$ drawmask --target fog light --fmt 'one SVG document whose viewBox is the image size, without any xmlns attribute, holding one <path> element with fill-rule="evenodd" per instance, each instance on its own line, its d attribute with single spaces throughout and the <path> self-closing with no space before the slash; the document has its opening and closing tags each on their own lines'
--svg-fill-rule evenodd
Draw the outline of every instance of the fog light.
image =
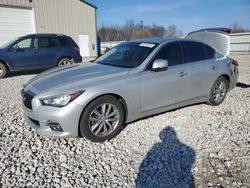
<svg viewBox="0 0 250 188">
<path fill-rule="evenodd" d="M 50 130 L 57 131 L 63 131 L 59 123 L 52 122 L 48 122 L 48 126 L 52 129 Z"/>
</svg>

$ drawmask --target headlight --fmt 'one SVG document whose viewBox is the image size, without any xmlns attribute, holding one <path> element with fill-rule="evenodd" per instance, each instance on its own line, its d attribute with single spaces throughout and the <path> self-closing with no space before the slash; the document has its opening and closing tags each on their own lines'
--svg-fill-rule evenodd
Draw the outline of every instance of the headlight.
<svg viewBox="0 0 250 188">
<path fill-rule="evenodd" d="M 84 91 L 80 91 L 73 93 L 69 94 L 65 94 L 54 96 L 49 97 L 41 99 L 40 100 L 43 106 L 44 105 L 53 106 L 57 107 L 61 107 L 65 106 L 75 99 L 81 95 Z"/>
</svg>

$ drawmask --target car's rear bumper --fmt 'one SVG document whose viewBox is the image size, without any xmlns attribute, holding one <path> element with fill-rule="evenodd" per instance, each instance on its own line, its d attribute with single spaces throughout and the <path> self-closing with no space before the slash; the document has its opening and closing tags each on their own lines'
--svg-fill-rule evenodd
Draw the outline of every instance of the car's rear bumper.
<svg viewBox="0 0 250 188">
<path fill-rule="evenodd" d="M 74 59 L 75 63 L 81 63 L 82 61 L 82 57 L 80 56 L 72 58 Z"/>
<path fill-rule="evenodd" d="M 238 81 L 239 71 L 238 67 L 235 66 L 233 71 L 232 72 L 230 76 L 230 81 L 229 90 L 232 90 L 235 86 L 236 88 L 236 85 Z"/>
</svg>

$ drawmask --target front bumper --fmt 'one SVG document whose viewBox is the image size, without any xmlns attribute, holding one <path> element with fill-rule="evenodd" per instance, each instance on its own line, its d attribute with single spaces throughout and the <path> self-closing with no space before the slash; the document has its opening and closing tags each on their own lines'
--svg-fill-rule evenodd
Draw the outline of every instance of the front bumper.
<svg viewBox="0 0 250 188">
<path fill-rule="evenodd" d="M 48 106 L 45 106 L 41 105 L 39 101 L 32 101 L 33 110 L 31 110 L 27 108 L 22 104 L 24 111 L 24 116 L 27 123 L 30 127 L 34 129 L 40 134 L 45 136 L 54 137 L 77 137 L 79 136 L 78 132 L 79 122 L 83 108 L 79 105 L 73 102 L 64 107 L 60 108 Z M 51 122 L 56 123 L 60 125 L 62 129 L 62 131 L 55 131 L 50 128 Z"/>
</svg>

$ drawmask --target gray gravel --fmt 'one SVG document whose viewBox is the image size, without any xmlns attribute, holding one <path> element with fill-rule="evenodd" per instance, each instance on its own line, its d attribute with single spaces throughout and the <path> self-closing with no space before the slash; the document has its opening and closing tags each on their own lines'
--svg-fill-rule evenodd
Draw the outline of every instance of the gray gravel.
<svg viewBox="0 0 250 188">
<path fill-rule="evenodd" d="M 67 139 L 52 139 L 41 136 L 26 126 L 22 114 L 20 102 L 20 89 L 22 84 L 35 75 L 17 75 L 0 80 L 0 187 L 165 187 L 209 187 L 238 187 L 245 188 L 250 187 L 250 86 L 250 55 L 233 56 L 240 62 L 240 75 L 238 87 L 229 93 L 223 104 L 217 107 L 212 107 L 205 104 L 196 105 L 183 108 L 129 124 L 117 137 L 110 141 L 101 144 L 93 143 L 83 138 Z"/>
</svg>

